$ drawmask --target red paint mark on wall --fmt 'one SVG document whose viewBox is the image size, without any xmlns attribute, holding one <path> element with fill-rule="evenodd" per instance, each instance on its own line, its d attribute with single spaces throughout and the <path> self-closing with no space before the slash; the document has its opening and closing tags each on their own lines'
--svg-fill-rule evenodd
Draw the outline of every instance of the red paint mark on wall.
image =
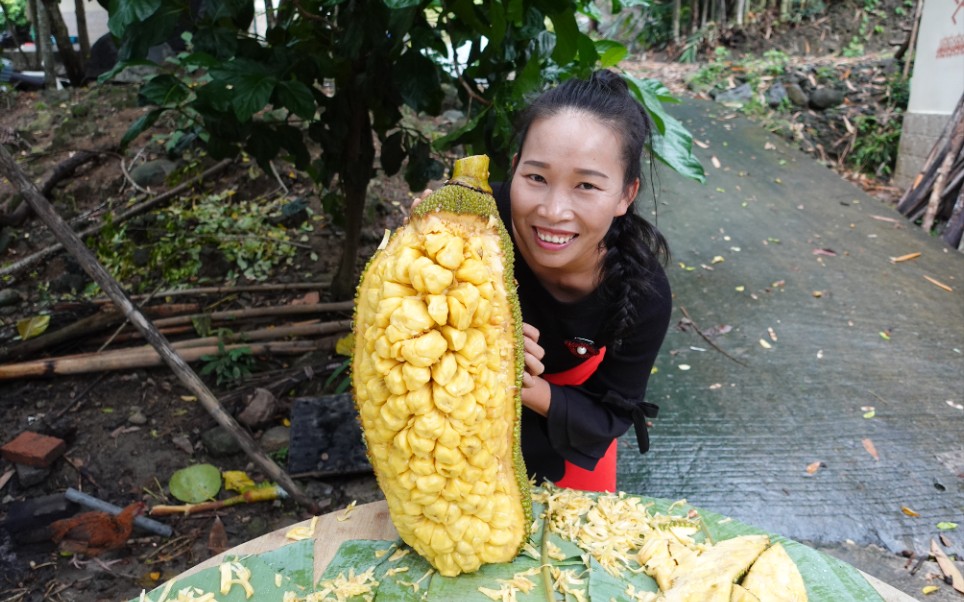
<svg viewBox="0 0 964 602">
<path fill-rule="evenodd" d="M 936 54 L 937 59 L 961 55 L 964 55 L 964 35 L 956 35 L 954 36 L 947 36 L 941 39 Z"/>
</svg>

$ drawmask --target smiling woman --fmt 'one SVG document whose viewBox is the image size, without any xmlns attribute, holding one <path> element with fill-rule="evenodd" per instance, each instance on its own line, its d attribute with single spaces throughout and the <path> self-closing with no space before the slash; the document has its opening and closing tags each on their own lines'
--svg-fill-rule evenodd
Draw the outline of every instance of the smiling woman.
<svg viewBox="0 0 964 602">
<path fill-rule="evenodd" d="M 612 71 L 599 71 L 587 81 L 573 78 L 537 98 L 523 115 L 511 179 L 494 192 L 515 245 L 518 287 L 525 329 L 526 372 L 523 382 L 522 446 L 527 468 L 535 478 L 582 490 L 614 491 L 616 487 L 616 439 L 634 425 L 641 453 L 649 448 L 646 419 L 655 416 L 657 406 L 644 402 L 647 380 L 667 329 L 671 307 L 670 287 L 661 264 L 669 252 L 663 236 L 634 210 L 633 203 L 641 186 L 641 158 L 652 128 L 645 110 L 631 95 L 624 81 Z"/>
</svg>

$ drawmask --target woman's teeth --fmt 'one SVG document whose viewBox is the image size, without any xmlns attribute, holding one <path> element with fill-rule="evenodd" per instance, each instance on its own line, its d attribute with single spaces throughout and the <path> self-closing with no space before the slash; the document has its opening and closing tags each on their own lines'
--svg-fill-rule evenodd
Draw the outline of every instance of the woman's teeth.
<svg viewBox="0 0 964 602">
<path fill-rule="evenodd" d="M 542 241 L 554 244 L 565 244 L 574 238 L 574 235 L 562 235 L 549 233 L 537 230 L 536 233 L 538 238 Z"/>
</svg>

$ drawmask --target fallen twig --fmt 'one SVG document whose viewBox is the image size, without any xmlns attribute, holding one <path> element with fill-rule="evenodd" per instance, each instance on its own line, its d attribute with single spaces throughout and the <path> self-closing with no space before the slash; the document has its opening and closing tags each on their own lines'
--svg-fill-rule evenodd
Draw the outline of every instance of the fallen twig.
<svg viewBox="0 0 964 602">
<path fill-rule="evenodd" d="M 680 305 L 680 310 L 700 336 L 716 350 L 726 357 L 742 366 L 747 367 L 748 364 L 740 360 L 733 357 L 721 348 L 704 333 L 690 316 L 684 306 Z"/>
<path fill-rule="evenodd" d="M 194 504 L 176 505 L 157 505 L 150 509 L 150 516 L 188 515 L 211 510 L 215 510 L 244 503 L 253 503 L 273 500 L 286 497 L 286 493 L 280 487 L 258 487 L 230 498 Z"/>
</svg>

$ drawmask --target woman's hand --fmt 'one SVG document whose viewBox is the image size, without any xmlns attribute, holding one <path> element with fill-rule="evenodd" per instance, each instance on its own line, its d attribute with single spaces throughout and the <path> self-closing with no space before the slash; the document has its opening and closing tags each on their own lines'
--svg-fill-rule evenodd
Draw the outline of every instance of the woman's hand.
<svg viewBox="0 0 964 602">
<path fill-rule="evenodd" d="M 523 326 L 525 367 L 523 375 L 523 385 L 521 393 L 521 400 L 524 405 L 543 416 L 547 415 L 549 409 L 551 392 L 548 382 L 541 378 L 545 368 L 541 360 L 545 354 L 544 350 L 538 342 L 540 334 L 536 328 L 524 322 Z"/>
</svg>

